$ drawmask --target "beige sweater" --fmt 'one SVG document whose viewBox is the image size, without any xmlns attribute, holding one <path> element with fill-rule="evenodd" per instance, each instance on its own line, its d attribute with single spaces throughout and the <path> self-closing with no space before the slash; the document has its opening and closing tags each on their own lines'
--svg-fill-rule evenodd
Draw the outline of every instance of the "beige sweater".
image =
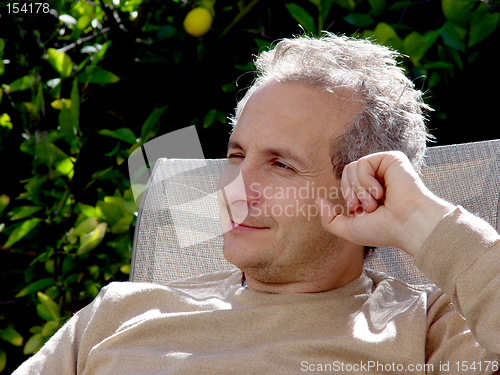
<svg viewBox="0 0 500 375">
<path fill-rule="evenodd" d="M 500 238 L 495 230 L 472 216 L 457 209 L 440 222 L 415 259 L 417 266 L 451 296 L 455 309 L 450 304 L 450 298 L 436 287 L 423 288 L 410 286 L 393 278 L 367 270 L 357 279 L 345 286 L 328 292 L 309 294 L 263 294 L 241 287 L 239 271 L 222 272 L 170 283 L 166 286 L 134 283 L 113 283 L 104 288 L 94 302 L 79 312 L 33 357 L 22 365 L 14 374 L 121 374 L 300 374 L 305 373 L 440 374 L 492 374 L 500 369 Z M 471 332 L 459 312 L 466 318 Z"/>
</svg>

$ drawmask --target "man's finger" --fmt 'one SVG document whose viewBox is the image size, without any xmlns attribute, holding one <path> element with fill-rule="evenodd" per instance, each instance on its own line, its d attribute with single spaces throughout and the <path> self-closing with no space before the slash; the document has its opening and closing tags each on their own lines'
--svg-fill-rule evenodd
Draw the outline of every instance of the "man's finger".
<svg viewBox="0 0 500 375">
<path fill-rule="evenodd" d="M 351 212 L 361 211 L 372 212 L 378 207 L 378 203 L 372 195 L 370 191 L 374 182 L 378 184 L 378 182 L 369 175 L 375 173 L 370 168 L 366 168 L 361 169 L 358 161 L 350 164 L 344 169 L 343 176 L 346 175 L 346 180 L 344 184 L 345 186 L 349 185 L 351 200 L 353 194 L 357 199 L 353 199 L 355 206 L 351 205 L 349 208 Z"/>
<path fill-rule="evenodd" d="M 349 238 L 347 229 L 348 225 L 348 221 L 353 219 L 353 217 L 344 215 L 342 213 L 337 207 L 327 200 L 323 198 L 317 198 L 315 201 L 316 205 L 318 206 L 320 211 L 322 224 L 324 229 L 333 234 L 339 237 L 347 239 Z"/>
<path fill-rule="evenodd" d="M 349 170 L 355 168 L 355 161 L 346 166 L 343 171 L 341 179 L 341 189 L 344 199 L 346 203 L 348 212 L 354 212 L 356 208 L 360 206 L 361 204 L 356 195 L 352 186 L 352 182 L 350 181 L 349 174 Z"/>
</svg>

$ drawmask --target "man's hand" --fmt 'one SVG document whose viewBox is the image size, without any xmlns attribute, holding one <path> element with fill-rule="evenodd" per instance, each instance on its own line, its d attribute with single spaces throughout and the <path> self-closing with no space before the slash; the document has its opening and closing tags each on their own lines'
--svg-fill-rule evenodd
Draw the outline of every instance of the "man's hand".
<svg viewBox="0 0 500 375">
<path fill-rule="evenodd" d="M 351 242 L 361 245 L 370 246 L 396 246 L 414 256 L 435 227 L 444 216 L 455 209 L 453 205 L 435 196 L 425 187 L 409 161 L 403 153 L 394 151 L 377 153 L 366 156 L 346 166 L 343 172 L 341 182 L 342 193 L 346 202 L 347 212 L 334 212 L 335 206 L 325 199 L 320 198 L 315 201 L 320 209 L 323 227 L 328 231 Z"/>
</svg>

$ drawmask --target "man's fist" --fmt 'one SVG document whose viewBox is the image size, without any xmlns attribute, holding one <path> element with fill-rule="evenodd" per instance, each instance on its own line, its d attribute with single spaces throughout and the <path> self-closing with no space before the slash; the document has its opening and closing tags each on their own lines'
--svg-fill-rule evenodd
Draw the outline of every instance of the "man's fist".
<svg viewBox="0 0 500 375">
<path fill-rule="evenodd" d="M 321 213 L 323 227 L 328 231 L 351 242 L 361 245 L 370 246 L 396 246 L 414 256 L 423 243 L 444 216 L 455 209 L 453 205 L 435 196 L 426 188 L 406 156 L 402 152 L 393 151 L 372 154 L 364 157 L 346 166 L 343 172 L 341 182 L 341 190 L 346 203 L 348 215 L 335 212 L 335 206 L 325 199 L 319 198 L 315 202 L 319 207 Z"/>
</svg>

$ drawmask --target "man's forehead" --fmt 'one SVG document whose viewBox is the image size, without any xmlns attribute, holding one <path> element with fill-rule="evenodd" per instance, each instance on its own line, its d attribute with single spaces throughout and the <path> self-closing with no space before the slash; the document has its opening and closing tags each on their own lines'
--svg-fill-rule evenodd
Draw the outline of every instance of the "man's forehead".
<svg viewBox="0 0 500 375">
<path fill-rule="evenodd" d="M 306 132 L 312 130 L 312 126 L 317 126 L 323 132 L 334 129 L 344 132 L 346 125 L 360 113 L 364 105 L 355 93 L 351 92 L 344 88 L 327 89 L 322 87 L 297 83 L 282 83 L 272 80 L 257 89 L 248 99 L 238 120 L 237 124 L 250 114 L 254 117 L 259 116 L 265 118 L 272 117 L 280 119 L 290 125 L 297 124 L 301 130 Z"/>
</svg>

